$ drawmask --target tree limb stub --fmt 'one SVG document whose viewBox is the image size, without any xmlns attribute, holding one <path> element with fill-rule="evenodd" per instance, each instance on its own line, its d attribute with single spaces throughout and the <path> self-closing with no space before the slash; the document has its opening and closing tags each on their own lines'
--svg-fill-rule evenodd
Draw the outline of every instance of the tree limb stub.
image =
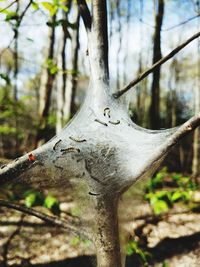
<svg viewBox="0 0 200 267">
<path fill-rule="evenodd" d="M 194 40 L 200 36 L 200 32 L 199 32 L 195 34 L 180 45 L 178 46 L 167 55 L 158 61 L 151 67 L 142 73 L 135 79 L 133 80 L 121 90 L 113 94 L 114 98 L 118 98 L 124 94 L 141 81 L 154 71 L 155 71 L 155 69 L 163 64 L 170 59 L 176 54 L 180 51 L 186 46 Z"/>
</svg>

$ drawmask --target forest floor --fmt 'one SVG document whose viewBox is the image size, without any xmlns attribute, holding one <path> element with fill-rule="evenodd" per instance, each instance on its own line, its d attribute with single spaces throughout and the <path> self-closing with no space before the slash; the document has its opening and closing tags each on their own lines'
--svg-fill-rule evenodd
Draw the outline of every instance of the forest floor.
<svg viewBox="0 0 200 267">
<path fill-rule="evenodd" d="M 5 208 L 0 208 L 0 266 L 57 266 L 86 267 L 95 266 L 95 259 L 86 256 L 94 256 L 94 251 L 92 243 L 83 241 L 59 228 L 47 225 L 38 219 L 27 215 L 22 215 L 18 212 L 9 210 Z M 142 203 L 136 208 L 131 209 L 132 204 L 130 200 L 126 207 L 131 216 L 129 216 L 130 220 L 123 223 L 123 225 L 129 232 L 131 238 L 140 239 L 141 247 L 147 252 L 153 255 L 150 266 L 161 266 L 178 267 L 199 266 L 200 258 L 200 214 L 191 212 L 181 207 L 161 217 L 156 217 L 152 215 L 151 210 L 148 204 Z M 127 266 L 142 266 L 139 255 L 132 255 L 127 260 Z M 135 219 L 132 217 L 134 211 Z"/>
<path fill-rule="evenodd" d="M 136 240 L 140 249 L 150 256 L 148 266 L 159 267 L 195 267 L 200 266 L 200 213 L 191 211 L 184 205 L 177 205 L 162 216 L 154 215 L 149 204 L 142 200 L 136 201 L 134 195 L 128 194 L 128 197 L 123 197 L 120 201 L 120 206 L 119 210 L 121 226 L 128 234 L 128 240 Z M 37 267 L 41 266 L 52 267 L 95 267 L 94 249 L 92 242 L 80 238 L 60 228 L 48 225 L 37 218 L 27 215 L 23 215 L 19 212 L 2 207 L 0 207 L 0 267 L 14 266 L 17 267 L 33 266 Z M 73 198 L 69 196 L 70 192 L 68 192 L 67 197 L 61 199 L 61 218 L 67 218 L 66 214 L 71 214 L 75 204 Z M 141 259 L 141 255 L 135 254 L 127 258 L 127 267 L 138 267 L 143 266 Z M 45 207 L 37 207 L 35 208 L 49 213 Z M 196 195 L 200 194 L 197 190 Z M 122 211 L 125 210 L 126 214 Z"/>
</svg>

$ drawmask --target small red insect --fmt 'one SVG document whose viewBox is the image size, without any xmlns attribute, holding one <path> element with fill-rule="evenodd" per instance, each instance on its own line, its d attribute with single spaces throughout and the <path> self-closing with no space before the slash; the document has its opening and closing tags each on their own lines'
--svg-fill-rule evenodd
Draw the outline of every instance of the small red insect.
<svg viewBox="0 0 200 267">
<path fill-rule="evenodd" d="M 36 159 L 35 155 L 31 153 L 31 154 L 28 155 L 29 161 L 35 161 Z"/>
</svg>

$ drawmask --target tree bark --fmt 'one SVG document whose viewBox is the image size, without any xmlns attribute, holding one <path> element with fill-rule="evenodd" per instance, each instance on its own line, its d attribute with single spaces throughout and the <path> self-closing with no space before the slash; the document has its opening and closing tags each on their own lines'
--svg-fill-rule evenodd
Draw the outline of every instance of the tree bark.
<svg viewBox="0 0 200 267">
<path fill-rule="evenodd" d="M 47 68 L 43 73 L 41 79 L 40 97 L 39 118 L 39 127 L 36 138 L 35 147 L 37 147 L 42 140 L 47 142 L 48 138 L 46 131 L 47 129 L 48 117 L 50 108 L 50 104 L 53 86 L 54 79 L 56 74 L 51 72 L 50 66 L 47 66 Z M 47 65 L 50 60 L 53 64 L 54 56 L 55 35 L 55 31 L 56 13 L 52 18 L 52 19 L 49 26 L 50 27 L 49 32 L 49 45 L 47 59 Z"/>
<path fill-rule="evenodd" d="M 200 176 L 200 130 L 199 128 L 194 132 L 193 143 L 193 152 L 192 169 L 192 173 L 195 178 L 198 178 L 196 177 Z M 195 113 L 199 113 L 200 111 L 200 42 L 198 39 L 197 48 L 198 55 L 197 66 L 197 76 L 195 89 L 194 96 L 194 107 Z M 200 1 L 197 1 L 197 8 L 199 14 L 200 8 Z M 200 21 L 198 21 L 198 29 L 200 29 Z"/>
<path fill-rule="evenodd" d="M 193 152 L 192 169 L 192 173 L 195 178 L 199 176 L 200 174 L 200 132 L 198 128 L 197 131 L 194 132 L 193 147 Z"/>
<path fill-rule="evenodd" d="M 92 80 L 96 82 L 97 81 L 104 82 L 102 83 L 108 84 L 109 75 L 108 60 L 108 41 L 107 18 L 107 9 L 106 0 L 93 0 L 92 5 L 92 29 L 90 33 L 88 34 L 89 44 L 89 52 L 90 68 L 92 76 Z"/>
<path fill-rule="evenodd" d="M 105 197 L 97 197 L 95 201 L 95 219 L 96 225 L 94 241 L 97 249 L 97 267 L 121 267 L 121 260 L 119 240 L 118 217 L 117 213 L 118 205 L 118 200 L 115 195 L 115 198 L 110 198 L 103 196 Z"/>
<path fill-rule="evenodd" d="M 68 23 L 69 23 L 68 19 L 68 15 L 71 8 L 71 4 L 71 0 L 67 2 L 66 7 L 68 8 L 68 12 L 63 11 L 62 33 L 62 34 L 60 46 L 60 50 L 58 56 L 58 61 L 57 63 L 59 71 L 57 75 L 57 94 L 56 98 L 57 102 L 56 119 L 56 133 L 59 133 L 64 125 L 66 118 L 69 119 L 69 112 L 67 112 L 67 117 L 65 110 L 69 111 L 69 109 L 65 104 L 65 98 L 67 87 L 66 89 L 67 78 L 67 74 L 66 53 L 66 49 L 67 39 L 70 39 L 70 34 L 68 30 Z"/>
<path fill-rule="evenodd" d="M 153 73 L 152 83 L 151 90 L 151 97 L 150 116 L 150 120 L 151 128 L 154 129 L 158 129 L 160 126 L 160 67 L 157 67 Z M 160 60 L 162 56 L 161 51 L 161 31 L 164 13 L 164 0 L 158 0 L 158 10 L 156 14 L 155 23 L 154 43 L 153 50 L 153 64 L 159 60 Z"/>
<path fill-rule="evenodd" d="M 71 63 L 71 73 L 68 74 L 67 85 L 67 93 L 65 97 L 65 102 L 69 101 L 69 111 L 68 120 L 69 118 L 69 117 L 74 115 L 76 111 L 75 99 L 77 86 L 78 68 L 78 62 L 79 42 L 79 25 L 80 17 L 78 13 L 77 14 L 75 20 L 75 25 L 77 27 L 73 30 L 71 44 L 71 52 L 72 56 Z M 70 102 L 67 98 L 68 95 L 68 98 L 70 93 Z M 68 117 L 66 116 L 65 116 L 66 118 Z"/>
</svg>

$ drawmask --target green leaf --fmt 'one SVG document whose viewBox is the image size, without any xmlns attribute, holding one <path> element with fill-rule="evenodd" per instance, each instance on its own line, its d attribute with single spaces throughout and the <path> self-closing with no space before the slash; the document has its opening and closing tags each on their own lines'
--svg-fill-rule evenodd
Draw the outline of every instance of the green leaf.
<svg viewBox="0 0 200 267">
<path fill-rule="evenodd" d="M 59 69 L 58 68 L 56 64 L 54 63 L 53 59 L 48 59 L 46 62 L 47 66 L 49 70 L 52 75 L 57 73 Z"/>
<path fill-rule="evenodd" d="M 174 180 L 177 181 L 181 178 L 181 174 L 175 173 L 170 177 Z"/>
<path fill-rule="evenodd" d="M 184 191 L 182 192 L 183 198 L 185 201 L 189 201 L 191 198 L 191 191 Z"/>
<path fill-rule="evenodd" d="M 58 9 L 58 6 L 56 5 L 54 5 L 49 2 L 42 2 L 42 4 L 46 10 L 48 10 L 51 16 L 55 15 Z"/>
<path fill-rule="evenodd" d="M 169 267 L 169 265 L 167 261 L 164 261 L 162 265 L 162 267 Z"/>
<path fill-rule="evenodd" d="M 35 2 L 32 2 L 31 6 L 32 6 L 35 11 L 37 11 L 39 8 L 39 4 Z"/>
<path fill-rule="evenodd" d="M 58 207 L 59 203 L 58 200 L 54 197 L 49 195 L 49 196 L 46 197 L 44 201 L 44 206 L 49 209 L 50 209 L 55 205 L 57 205 Z"/>
<path fill-rule="evenodd" d="M 147 252 L 140 248 L 137 242 L 132 240 L 133 241 L 129 241 L 126 247 L 126 254 L 130 256 L 131 255 L 135 253 L 136 254 L 138 254 L 144 265 L 145 266 L 149 266 L 147 265 L 148 263 L 148 259 L 151 255 L 151 254 Z"/>
<path fill-rule="evenodd" d="M 25 206 L 29 208 L 33 206 L 34 206 L 34 205 L 36 201 L 36 195 L 33 193 L 29 195 L 25 198 Z"/>
<path fill-rule="evenodd" d="M 25 199 L 25 206 L 28 207 L 32 207 L 38 205 L 42 205 L 44 197 L 43 197 L 41 193 L 33 190 L 29 190 L 24 193 Z"/>
<path fill-rule="evenodd" d="M 182 199 L 183 195 L 182 192 L 178 191 L 176 191 L 172 194 L 171 199 L 172 202 L 176 202 L 178 200 Z"/>
<path fill-rule="evenodd" d="M 10 11 L 6 9 L 6 10 L 1 11 L 0 13 L 4 13 L 6 16 L 5 21 L 15 20 L 18 19 L 18 14 L 16 12 L 12 11 Z"/>
<path fill-rule="evenodd" d="M 8 126 L 9 125 L 4 125 L 0 126 L 0 134 L 5 135 L 11 134 L 15 134 L 16 132 L 16 128 Z"/>
<path fill-rule="evenodd" d="M 65 11 L 66 12 L 70 11 L 69 10 L 69 8 L 68 7 L 64 5 L 60 5 L 61 9 Z"/>
<path fill-rule="evenodd" d="M 54 197 L 50 195 L 46 197 L 44 201 L 44 206 L 52 211 L 53 213 L 58 214 L 60 211 L 59 204 L 59 200 L 58 202 L 57 198 Z"/>
<path fill-rule="evenodd" d="M 167 204 L 164 200 L 158 200 L 154 203 L 153 208 L 154 212 L 157 216 L 158 215 L 162 213 L 166 212 L 170 209 L 169 208 Z"/>
</svg>

